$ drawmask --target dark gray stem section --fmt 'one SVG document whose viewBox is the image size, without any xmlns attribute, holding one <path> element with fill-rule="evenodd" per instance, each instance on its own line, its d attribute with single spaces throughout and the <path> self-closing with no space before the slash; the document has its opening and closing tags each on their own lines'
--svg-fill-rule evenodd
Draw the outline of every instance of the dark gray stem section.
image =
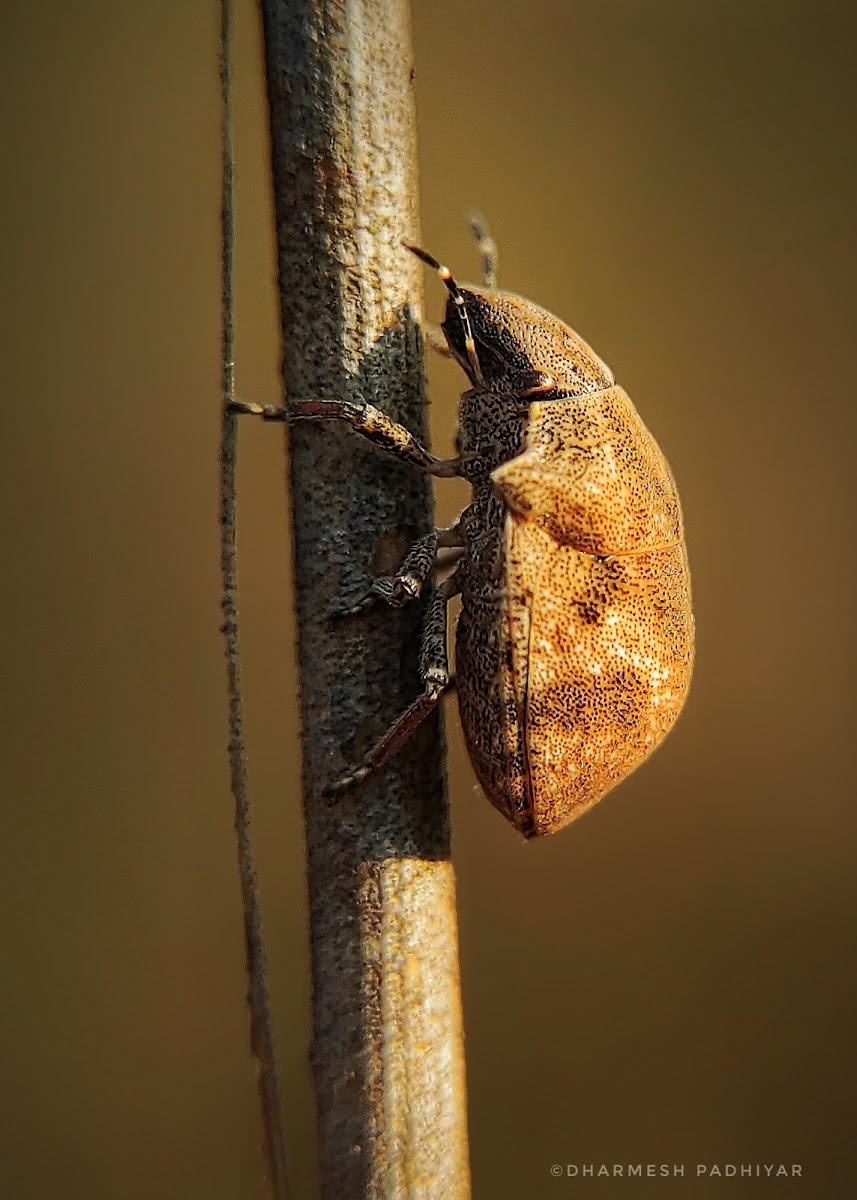
<svg viewBox="0 0 857 1200">
<path fill-rule="evenodd" d="M 320 790 L 352 767 L 417 694 L 418 604 L 396 613 L 384 608 L 333 623 L 329 613 L 364 593 L 371 575 L 391 573 L 410 543 L 432 526 L 429 482 L 332 422 L 317 426 L 302 423 L 289 430 L 301 684 L 304 804 L 307 841 L 313 987 L 313 1066 L 316 1088 L 323 1195 L 338 1200 L 367 1197 L 461 1198 L 469 1194 L 454 882 L 437 715 L 429 719 L 380 774 L 343 795 L 323 800 Z M 326 398 L 370 401 L 420 436 L 424 435 L 424 380 L 419 320 L 420 268 L 399 243 L 418 238 L 410 22 L 406 0 L 262 0 L 270 109 L 286 395 L 291 400 Z"/>
</svg>

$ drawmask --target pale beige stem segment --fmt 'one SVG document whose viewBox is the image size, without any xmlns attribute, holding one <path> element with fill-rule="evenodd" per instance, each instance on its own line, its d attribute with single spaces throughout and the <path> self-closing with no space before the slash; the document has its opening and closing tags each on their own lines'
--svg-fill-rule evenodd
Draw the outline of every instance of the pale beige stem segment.
<svg viewBox="0 0 857 1200">
<path fill-rule="evenodd" d="M 289 427 L 291 496 L 293 505 L 313 986 L 313 1046 L 323 1196 L 327 1198 L 400 1197 L 459 1200 L 469 1195 L 463 1050 L 454 894 L 438 715 L 433 713 L 379 773 L 342 795 L 323 797 L 322 790 L 364 754 L 418 695 L 418 603 L 393 612 L 384 605 L 335 622 L 330 615 L 366 593 L 371 576 L 393 573 L 410 545 L 432 527 L 430 487 L 424 473 L 386 455 L 338 421 L 301 422 Z M 286 399 L 315 398 L 374 406 L 425 441 L 419 265 L 400 243 L 418 238 L 410 26 L 406 0 L 263 0 L 279 262 Z"/>
</svg>

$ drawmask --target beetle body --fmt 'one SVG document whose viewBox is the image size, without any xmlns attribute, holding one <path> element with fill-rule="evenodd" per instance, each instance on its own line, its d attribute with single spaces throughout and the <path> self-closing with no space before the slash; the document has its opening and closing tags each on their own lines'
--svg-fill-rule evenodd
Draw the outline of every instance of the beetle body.
<svg viewBox="0 0 857 1200">
<path fill-rule="evenodd" d="M 452 529 L 431 531 L 413 544 L 396 575 L 374 580 L 370 594 L 343 612 L 356 614 L 380 599 L 395 607 L 417 597 L 434 570 L 439 546 L 458 549 L 456 568 L 431 594 L 424 619 L 420 668 L 424 690 L 359 763 L 324 789 L 324 795 L 337 795 L 383 765 L 434 707 L 450 681 L 447 642 L 447 603 L 458 592 L 463 603 L 456 634 L 456 674 L 462 727 L 476 773 L 491 803 L 527 838 L 555 832 L 584 812 L 642 762 L 672 727 L 686 698 L 692 670 L 694 629 L 680 503 L 664 456 L 607 366 L 577 334 L 552 314 L 521 297 L 489 287 L 462 286 L 427 252 L 408 246 L 420 259 L 437 269 L 450 294 L 442 329 L 449 352 L 462 365 L 472 385 L 461 397 L 456 459 L 436 459 L 403 427 L 369 404 L 327 399 L 296 401 L 281 410 L 233 401 L 232 408 L 278 420 L 341 420 L 378 446 L 429 474 L 464 477 L 473 488 L 472 502 Z M 486 276 L 494 276 L 486 254 Z"/>
<path fill-rule="evenodd" d="M 473 500 L 460 521 L 466 547 L 458 570 L 462 603 L 456 638 L 456 665 L 461 721 L 474 769 L 488 798 L 527 838 L 554 832 L 584 812 L 647 757 L 672 726 L 686 697 L 692 668 L 694 631 L 680 505 L 669 466 L 623 389 L 615 387 L 612 373 L 583 340 L 553 315 L 518 296 L 469 286 L 458 287 L 473 332 L 470 352 L 460 304 L 451 295 L 443 328 L 450 349 L 474 383 L 461 399 L 458 438 L 462 473 L 474 487 Z"/>
</svg>

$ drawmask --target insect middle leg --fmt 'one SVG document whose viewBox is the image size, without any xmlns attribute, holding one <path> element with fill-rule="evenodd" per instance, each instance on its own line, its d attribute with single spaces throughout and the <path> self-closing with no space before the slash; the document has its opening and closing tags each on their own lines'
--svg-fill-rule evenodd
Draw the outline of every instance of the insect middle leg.
<svg viewBox="0 0 857 1200">
<path fill-rule="evenodd" d="M 440 459 L 431 454 L 404 426 L 396 422 L 371 404 L 339 400 L 320 400 L 292 401 L 284 407 L 254 404 L 236 400 L 229 403 L 229 411 L 241 414 L 259 416 L 266 420 L 284 423 L 308 420 L 340 420 L 345 422 L 360 435 L 404 461 L 432 475 L 443 477 L 454 477 L 460 474 L 459 459 Z"/>
<path fill-rule="evenodd" d="M 439 549 L 449 548 L 456 552 L 454 559 L 458 558 L 464 547 L 464 537 L 459 523 L 451 527 L 434 529 L 413 543 L 395 574 L 388 576 L 379 576 L 373 580 L 368 593 L 355 604 L 339 611 L 334 615 L 338 618 L 355 615 L 368 610 L 380 600 L 395 608 L 401 607 L 408 602 L 419 597 L 428 578 L 437 563 Z"/>
<path fill-rule="evenodd" d="M 420 657 L 420 676 L 425 690 L 405 711 L 357 766 L 322 790 L 324 796 L 338 795 L 361 781 L 385 764 L 436 706 L 443 692 L 450 684 L 447 636 L 448 630 L 448 602 L 460 590 L 454 573 L 437 587 L 430 597 L 423 626 Z"/>
</svg>

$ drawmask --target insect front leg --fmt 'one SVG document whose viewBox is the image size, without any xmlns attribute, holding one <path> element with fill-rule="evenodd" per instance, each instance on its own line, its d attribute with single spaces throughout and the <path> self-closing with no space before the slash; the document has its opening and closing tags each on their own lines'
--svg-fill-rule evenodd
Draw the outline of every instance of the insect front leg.
<svg viewBox="0 0 857 1200">
<path fill-rule="evenodd" d="M 452 351 L 450 349 L 440 325 L 433 323 L 423 322 L 421 326 L 425 345 L 431 350 L 443 357 L 452 358 Z"/>
<path fill-rule="evenodd" d="M 447 607 L 450 599 L 458 592 L 459 586 L 453 574 L 436 588 L 430 598 L 423 626 L 420 657 L 420 675 L 425 690 L 405 711 L 357 766 L 323 790 L 323 796 L 333 796 L 339 794 L 365 779 L 369 774 L 381 768 L 436 706 L 443 692 L 450 684 L 448 649 L 447 641 L 448 617 Z"/>
<path fill-rule="evenodd" d="M 230 411 L 241 414 L 259 416 L 266 420 L 284 423 L 296 421 L 342 420 L 363 437 L 413 466 L 435 476 L 452 477 L 460 475 L 460 465 L 457 459 L 442 460 L 434 456 L 402 425 L 394 421 L 371 404 L 337 400 L 292 401 L 284 407 L 265 406 L 233 400 L 229 405 Z"/>
</svg>

